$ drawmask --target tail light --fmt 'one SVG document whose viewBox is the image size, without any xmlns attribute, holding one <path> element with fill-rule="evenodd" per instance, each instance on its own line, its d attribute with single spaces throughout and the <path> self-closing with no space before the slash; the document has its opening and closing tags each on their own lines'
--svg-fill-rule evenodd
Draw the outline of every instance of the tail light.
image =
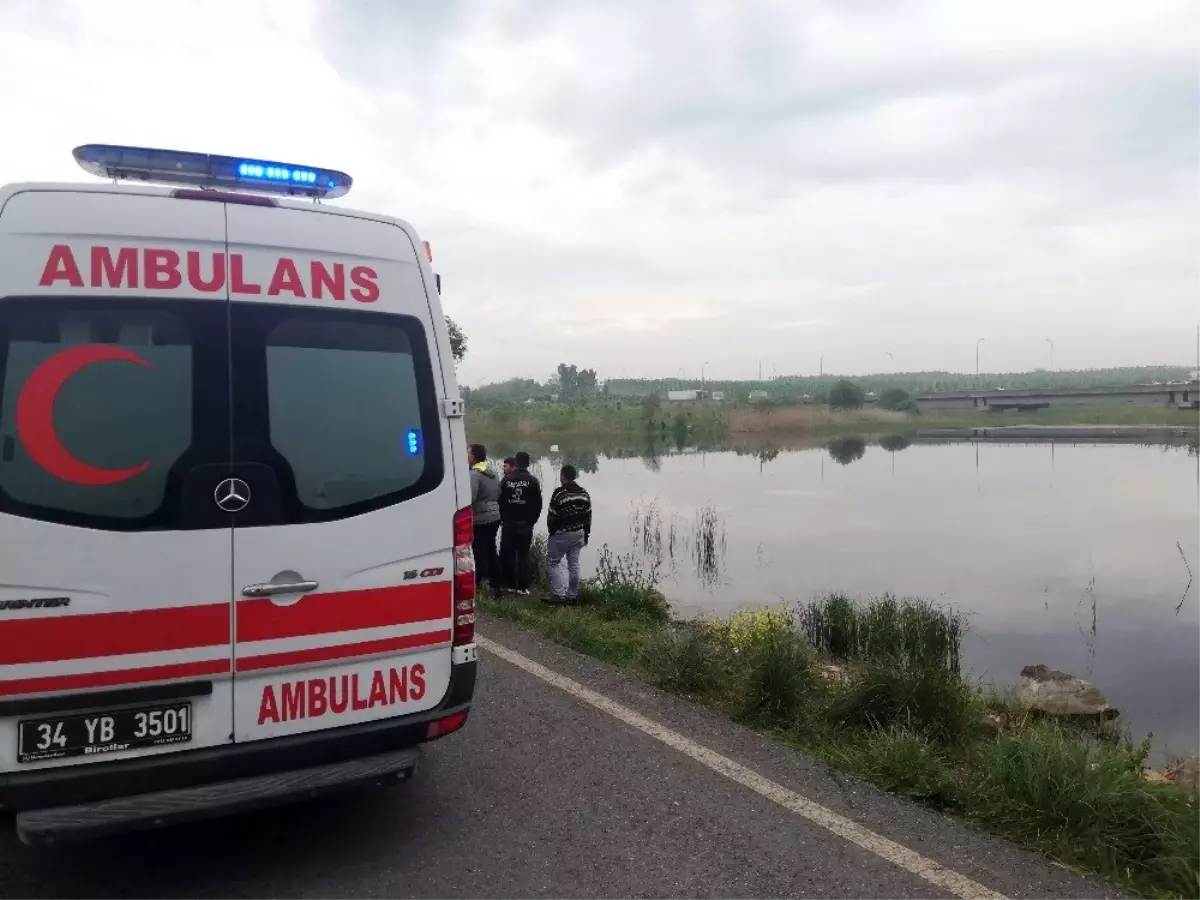
<svg viewBox="0 0 1200 900">
<path fill-rule="evenodd" d="M 474 639 L 475 605 L 476 586 L 475 581 L 475 566 L 472 547 L 473 531 L 472 509 L 467 507 L 457 511 L 453 517 L 454 557 L 453 591 L 454 613 L 453 644 L 460 645 L 472 643 Z"/>
<path fill-rule="evenodd" d="M 462 711 L 430 722 L 427 727 L 427 740 L 433 740 L 458 730 L 465 724 L 467 717 L 467 711 Z"/>
</svg>

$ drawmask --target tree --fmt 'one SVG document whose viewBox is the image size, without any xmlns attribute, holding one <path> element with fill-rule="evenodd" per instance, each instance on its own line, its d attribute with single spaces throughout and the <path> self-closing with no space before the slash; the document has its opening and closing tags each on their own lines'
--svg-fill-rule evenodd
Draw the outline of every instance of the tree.
<svg viewBox="0 0 1200 900">
<path fill-rule="evenodd" d="M 919 414 L 919 406 L 907 390 L 897 387 L 892 387 L 884 390 L 880 395 L 879 401 L 881 407 L 893 411 Z"/>
<path fill-rule="evenodd" d="M 860 386 L 847 379 L 841 379 L 829 390 L 828 403 L 832 408 L 843 410 L 858 409 L 862 407 L 865 401 L 865 392 Z"/>
<path fill-rule="evenodd" d="M 642 405 L 642 414 L 647 424 L 651 424 L 660 410 L 662 402 L 658 393 L 652 393 L 645 396 Z"/>
<path fill-rule="evenodd" d="M 574 364 L 559 363 L 554 379 L 557 383 L 559 396 L 566 401 L 576 401 L 588 399 L 595 395 L 598 383 L 597 374 L 594 369 L 585 369 L 581 370 Z"/>
<path fill-rule="evenodd" d="M 449 338 L 453 357 L 456 364 L 461 362 L 465 358 L 468 347 L 468 340 L 458 324 L 447 315 L 445 318 L 449 334 Z"/>
</svg>

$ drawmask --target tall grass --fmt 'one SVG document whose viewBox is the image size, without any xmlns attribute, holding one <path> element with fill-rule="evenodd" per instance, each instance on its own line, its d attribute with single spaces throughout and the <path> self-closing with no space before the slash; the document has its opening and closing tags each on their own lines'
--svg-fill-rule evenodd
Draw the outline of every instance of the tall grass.
<svg viewBox="0 0 1200 900">
<path fill-rule="evenodd" d="M 668 622 L 670 618 L 669 604 L 658 586 L 658 564 L 653 562 L 647 564 L 634 554 L 616 555 L 605 545 L 601 548 L 595 577 L 582 583 L 579 595 L 579 604 L 593 607 L 602 618 L 609 620 L 638 620 L 660 624 Z"/>
<path fill-rule="evenodd" d="M 715 507 L 708 503 L 698 508 L 690 528 L 683 525 L 673 512 L 667 521 L 657 503 L 651 502 L 634 506 L 630 513 L 629 534 L 634 549 L 650 563 L 656 566 L 668 561 L 673 568 L 678 554 L 690 552 L 697 576 L 706 585 L 713 585 L 720 579 L 726 551 L 726 539 L 725 528 Z"/>
<path fill-rule="evenodd" d="M 897 599 L 891 594 L 861 602 L 842 594 L 832 594 L 799 607 L 798 627 L 813 646 L 833 656 L 850 660 L 884 662 L 896 666 L 940 669 L 957 675 L 960 669 L 961 646 L 966 627 L 966 617 L 955 610 L 916 598 Z"/>
<path fill-rule="evenodd" d="M 959 790 L 944 749 L 924 734 L 901 727 L 871 729 L 860 739 L 850 738 L 830 747 L 825 756 L 838 767 L 867 779 L 884 790 L 941 808 L 956 806 L 959 801 Z"/>
<path fill-rule="evenodd" d="M 814 653 L 792 632 L 775 630 L 767 633 L 763 639 L 752 642 L 741 657 L 737 679 L 736 710 L 740 716 L 762 724 L 786 725 L 796 717 L 821 684 Z"/>
<path fill-rule="evenodd" d="M 697 511 L 693 534 L 694 539 L 693 552 L 697 572 L 703 584 L 712 585 L 719 579 L 726 546 L 724 528 L 714 507 L 706 504 Z"/>
<path fill-rule="evenodd" d="M 855 669 L 830 706 L 830 715 L 840 725 L 855 728 L 882 729 L 900 728 L 919 733 L 942 744 L 965 743 L 973 736 L 978 717 L 973 691 L 956 673 L 917 664 L 871 661 Z"/>
<path fill-rule="evenodd" d="M 649 636 L 639 655 L 639 666 L 659 687 L 679 693 L 691 695 L 711 693 L 720 687 L 724 673 L 724 664 L 719 647 L 703 630 L 687 626 L 675 626 L 658 629 Z"/>
<path fill-rule="evenodd" d="M 1081 739 L 1076 732 L 1045 722 L 1026 733 L 979 745 L 970 762 L 972 777 L 970 811 L 976 819 L 1054 855 L 1114 875 L 1146 895 L 1200 897 L 1200 840 L 1197 825 L 1198 810 L 1195 798 L 1174 786 L 1149 783 L 1140 775 L 1150 745 L 1114 748 Z"/>
</svg>

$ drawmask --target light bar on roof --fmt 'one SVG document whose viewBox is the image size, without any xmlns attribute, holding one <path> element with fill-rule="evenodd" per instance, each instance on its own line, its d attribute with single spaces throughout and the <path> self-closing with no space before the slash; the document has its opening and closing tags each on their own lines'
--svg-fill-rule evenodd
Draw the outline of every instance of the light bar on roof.
<svg viewBox="0 0 1200 900">
<path fill-rule="evenodd" d="M 171 150 L 94 144 L 77 147 L 74 151 L 75 160 L 85 171 L 102 178 L 176 184 L 205 188 L 244 189 L 267 193 L 328 199 L 344 196 L 352 186 L 352 177 L 340 171 L 278 162 Z"/>
</svg>

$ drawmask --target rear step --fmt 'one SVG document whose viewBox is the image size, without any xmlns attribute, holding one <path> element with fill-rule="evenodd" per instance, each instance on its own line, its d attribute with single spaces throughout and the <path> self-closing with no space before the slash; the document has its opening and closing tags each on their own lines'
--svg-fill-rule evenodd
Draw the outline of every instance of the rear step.
<svg viewBox="0 0 1200 900">
<path fill-rule="evenodd" d="M 18 836 L 25 844 L 49 844 L 64 841 L 79 840 L 205 819 L 230 813 L 249 811 L 307 799 L 353 787 L 406 780 L 414 774 L 420 758 L 419 747 L 331 764 L 186 788 L 132 796 L 84 804 L 23 811 L 15 817 Z"/>
</svg>

